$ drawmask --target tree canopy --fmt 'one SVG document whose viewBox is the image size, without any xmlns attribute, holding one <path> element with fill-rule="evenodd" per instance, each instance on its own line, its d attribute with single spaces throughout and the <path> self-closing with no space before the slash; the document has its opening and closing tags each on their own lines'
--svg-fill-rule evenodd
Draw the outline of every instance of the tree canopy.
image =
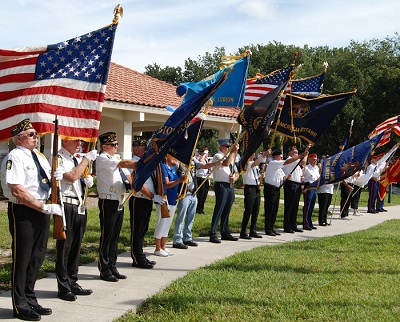
<svg viewBox="0 0 400 322">
<path fill-rule="evenodd" d="M 295 53 L 299 52 L 295 65 L 303 64 L 296 73 L 294 79 L 309 77 L 319 74 L 324 70 L 323 63 L 328 62 L 329 66 L 325 77 L 323 93 L 328 94 L 333 94 L 352 91 L 357 88 L 357 92 L 336 117 L 312 149 L 319 154 L 332 154 L 349 133 L 350 123 L 354 119 L 350 146 L 357 144 L 367 139 L 368 134 L 380 123 L 393 116 L 400 114 L 400 35 L 396 32 L 393 37 L 388 37 L 382 40 L 374 39 L 360 43 L 353 41 L 346 47 L 336 48 L 329 48 L 328 46 L 310 47 L 306 45 L 301 48 L 291 45 L 285 45 L 276 41 L 265 44 L 258 44 L 240 48 L 234 55 L 239 54 L 248 49 L 252 52 L 249 68 L 249 77 L 253 77 L 258 73 L 265 75 L 273 71 L 287 66 L 293 62 Z M 196 60 L 189 58 L 184 62 L 184 68 L 168 66 L 164 68 L 156 64 L 145 66 L 145 74 L 178 86 L 181 82 L 198 81 L 218 71 L 221 57 L 226 55 L 224 47 L 216 47 L 213 53 L 206 52 L 204 56 L 198 56 Z M 285 139 L 286 144 L 292 144 Z M 396 137 L 394 142 L 399 141 Z"/>
</svg>

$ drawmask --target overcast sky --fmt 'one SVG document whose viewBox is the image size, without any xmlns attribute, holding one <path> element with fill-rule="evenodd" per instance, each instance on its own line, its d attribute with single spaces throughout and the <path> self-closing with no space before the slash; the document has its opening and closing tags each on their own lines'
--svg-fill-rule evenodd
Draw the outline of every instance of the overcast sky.
<svg viewBox="0 0 400 322">
<path fill-rule="evenodd" d="M 143 73 L 146 65 L 156 63 L 162 66 L 183 66 L 185 59 L 190 58 L 195 60 L 207 52 L 212 53 L 216 47 L 225 47 L 227 54 L 233 54 L 241 47 L 251 44 L 265 44 L 276 41 L 286 45 L 344 47 L 349 45 L 352 39 L 359 42 L 395 36 L 395 32 L 400 32 L 400 0 L 394 0 L 263 0 L 191 0 L 187 1 L 175 0 L 121 0 L 120 3 L 124 10 L 124 15 L 119 24 L 116 35 L 112 61 Z M 112 21 L 114 6 L 119 3 L 108 0 L 0 0 L 0 48 L 7 49 L 27 46 L 46 45 L 60 42 L 100 28 Z"/>
</svg>

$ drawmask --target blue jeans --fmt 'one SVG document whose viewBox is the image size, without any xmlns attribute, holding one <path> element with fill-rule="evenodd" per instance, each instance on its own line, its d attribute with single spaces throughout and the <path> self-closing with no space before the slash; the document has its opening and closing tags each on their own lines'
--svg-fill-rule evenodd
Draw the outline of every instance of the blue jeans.
<svg viewBox="0 0 400 322">
<path fill-rule="evenodd" d="M 173 240 L 173 244 L 180 244 L 180 243 L 192 240 L 192 228 L 196 211 L 197 203 L 197 199 L 196 195 L 191 194 L 193 193 L 187 192 L 186 197 L 178 201 L 175 223 Z"/>
</svg>

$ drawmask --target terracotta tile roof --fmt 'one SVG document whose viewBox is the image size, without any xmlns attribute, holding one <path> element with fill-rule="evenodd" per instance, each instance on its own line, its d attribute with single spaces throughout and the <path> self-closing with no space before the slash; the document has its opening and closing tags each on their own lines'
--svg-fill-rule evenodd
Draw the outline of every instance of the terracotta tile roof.
<svg viewBox="0 0 400 322">
<path fill-rule="evenodd" d="M 105 96 L 105 100 L 120 102 L 138 105 L 149 106 L 160 108 L 166 108 L 167 104 L 179 108 L 183 99 L 176 94 L 176 86 L 157 79 L 115 63 L 111 62 L 107 86 Z M 209 115 L 223 117 L 236 118 L 238 111 L 230 107 L 220 108 L 210 108 Z"/>
<path fill-rule="evenodd" d="M 176 86 L 167 83 L 117 64 L 112 62 L 110 68 L 108 81 L 106 89 L 105 98 L 107 100 L 140 105 L 164 108 L 168 105 L 171 105 L 176 107 L 180 106 L 182 100 L 176 93 Z"/>
</svg>

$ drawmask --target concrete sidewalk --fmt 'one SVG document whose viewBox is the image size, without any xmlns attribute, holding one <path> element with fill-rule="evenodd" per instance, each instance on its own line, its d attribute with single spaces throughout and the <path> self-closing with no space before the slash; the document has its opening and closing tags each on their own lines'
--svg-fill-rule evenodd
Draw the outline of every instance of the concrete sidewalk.
<svg viewBox="0 0 400 322">
<path fill-rule="evenodd" d="M 120 272 L 128 276 L 127 280 L 121 280 L 116 283 L 111 283 L 100 280 L 97 263 L 81 266 L 79 273 L 79 282 L 83 288 L 92 288 L 93 294 L 89 296 L 79 296 L 75 302 L 66 302 L 57 298 L 57 285 L 54 274 L 46 278 L 37 281 L 35 289 L 39 302 L 42 306 L 52 308 L 53 314 L 49 316 L 42 316 L 42 321 L 75 321 L 79 320 L 90 321 L 111 321 L 116 318 L 131 310 L 135 312 L 136 308 L 150 296 L 158 292 L 176 279 L 185 275 L 186 273 L 236 253 L 267 245 L 271 246 L 290 241 L 298 241 L 336 235 L 366 229 L 390 219 L 400 219 L 400 206 L 385 207 L 389 212 L 376 214 L 367 214 L 365 208 L 361 210 L 362 216 L 358 217 L 350 216 L 353 220 L 342 220 L 338 217 L 338 213 L 334 214 L 331 226 L 322 227 L 318 226 L 316 230 L 292 234 L 282 233 L 281 236 L 271 237 L 263 235 L 262 239 L 240 240 L 236 242 L 224 241 L 220 244 L 211 244 L 206 237 L 195 239 L 200 245 L 186 250 L 174 249 L 174 256 L 163 258 L 152 255 L 154 247 L 147 247 L 145 251 L 150 254 L 149 258 L 158 262 L 153 269 L 140 269 L 131 267 L 132 260 L 129 253 L 119 254 L 117 266 Z M 13 317 L 10 292 L 2 292 L 0 296 L 0 321 L 16 321 Z"/>
</svg>

